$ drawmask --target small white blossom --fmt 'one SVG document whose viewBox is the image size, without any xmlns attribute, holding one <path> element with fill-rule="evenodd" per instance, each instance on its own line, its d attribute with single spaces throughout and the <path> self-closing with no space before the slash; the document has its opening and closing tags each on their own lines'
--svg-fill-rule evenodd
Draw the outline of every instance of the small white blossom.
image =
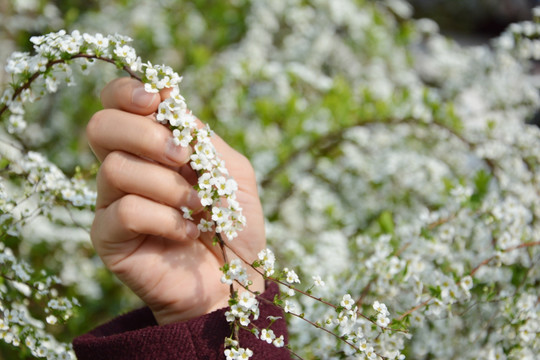
<svg viewBox="0 0 540 360">
<path fill-rule="evenodd" d="M 343 307 L 348 310 L 351 310 L 352 307 L 355 303 L 350 294 L 345 294 L 347 295 L 344 295 L 340 304 Z"/>
<path fill-rule="evenodd" d="M 272 343 L 275 338 L 276 338 L 274 332 L 271 330 L 264 329 L 261 331 L 260 338 L 261 340 L 265 341 L 270 344 L 271 343 Z"/>
<path fill-rule="evenodd" d="M 286 274 L 286 280 L 289 284 L 300 283 L 299 277 L 298 276 L 294 270 L 289 270 L 288 268 L 284 268 L 284 270 Z"/>
<path fill-rule="evenodd" d="M 314 276 L 312 276 L 312 278 L 314 281 L 314 285 L 317 287 L 323 287 L 325 286 L 325 282 L 322 280 L 320 276 L 316 275 Z"/>
</svg>

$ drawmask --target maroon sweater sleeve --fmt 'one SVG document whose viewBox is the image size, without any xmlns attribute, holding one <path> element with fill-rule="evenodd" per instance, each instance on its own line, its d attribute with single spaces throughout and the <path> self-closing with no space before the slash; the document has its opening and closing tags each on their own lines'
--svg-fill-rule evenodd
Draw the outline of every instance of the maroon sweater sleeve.
<svg viewBox="0 0 540 360">
<path fill-rule="evenodd" d="M 169 359 L 182 360 L 193 359 L 210 360 L 225 359 L 224 350 L 224 338 L 230 335 L 230 326 L 225 317 L 226 307 L 194 319 L 184 322 L 159 326 L 149 308 L 146 307 L 123 315 L 99 327 L 88 333 L 74 339 L 73 344 L 74 350 L 79 360 L 127 360 L 150 359 L 165 360 Z M 264 293 L 259 296 L 260 315 L 258 320 L 253 323 L 258 327 L 264 329 L 270 322 L 268 316 L 282 317 L 273 324 L 271 328 L 277 336 L 284 335 L 287 344 L 287 336 L 286 325 L 282 311 L 270 302 L 279 291 L 277 284 L 269 283 Z M 241 330 L 239 336 L 241 347 L 250 348 L 253 352 L 252 360 L 262 359 L 267 360 L 287 360 L 291 359 L 289 351 L 285 348 L 278 348 L 259 339 L 247 331 Z"/>
</svg>

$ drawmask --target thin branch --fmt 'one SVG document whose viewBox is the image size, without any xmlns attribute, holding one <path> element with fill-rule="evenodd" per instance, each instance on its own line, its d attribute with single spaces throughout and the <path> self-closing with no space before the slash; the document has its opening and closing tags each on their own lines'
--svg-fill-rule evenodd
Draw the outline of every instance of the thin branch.
<svg viewBox="0 0 540 360">
<path fill-rule="evenodd" d="M 50 68 L 58 64 L 65 63 L 70 60 L 78 58 L 94 59 L 104 61 L 116 65 L 116 63 L 113 59 L 95 55 L 85 54 L 76 54 L 67 59 L 62 59 L 50 60 L 46 65 L 46 71 L 39 71 L 33 74 L 21 87 L 17 88 L 12 96 L 12 100 L 15 100 L 22 92 L 30 87 L 32 83 Z M 128 73 L 131 77 L 141 81 L 141 78 L 137 75 L 126 65 L 121 68 Z M 4 103 L 4 106 L 0 108 L 0 117 L 8 109 L 8 105 Z"/>
<path fill-rule="evenodd" d="M 429 302 L 435 298 L 432 296 L 423 302 L 410 309 L 401 315 L 396 321 L 400 321 L 401 320 L 413 312 L 423 307 L 429 303 Z M 509 248 L 502 251 L 503 252 L 509 252 L 514 250 L 536 246 L 540 246 L 540 241 L 535 241 L 533 242 L 529 242 L 520 244 Z M 472 277 L 482 266 L 486 265 L 491 261 L 497 257 L 497 255 L 493 255 L 479 263 L 475 268 L 473 268 L 469 274 Z M 456 285 L 460 284 L 459 280 Z"/>
<path fill-rule="evenodd" d="M 300 319 L 307 322 L 308 323 L 317 328 L 326 332 L 337 339 L 343 341 L 347 344 L 355 349 L 355 350 L 360 351 L 355 345 L 351 343 L 329 330 L 323 327 L 316 323 L 315 323 L 301 315 L 291 312 L 287 312 L 287 313 Z M 269 304 L 271 304 L 275 306 L 277 306 L 274 302 L 264 298 L 259 298 Z M 254 292 L 244 286 L 240 283 L 238 283 L 242 286 L 248 291 L 255 295 L 256 295 Z M 295 355 L 299 357 L 296 353 Z"/>
<path fill-rule="evenodd" d="M 540 241 L 535 241 L 537 242 L 530 242 L 524 243 L 505 249 L 502 251 L 503 253 L 512 251 L 518 249 L 536 246 L 540 245 Z M 486 259 L 479 264 L 471 271 L 470 276 L 472 276 L 483 266 L 488 264 L 491 260 L 495 259 L 498 255 L 494 255 Z"/>
<path fill-rule="evenodd" d="M 233 249 L 226 244 L 224 245 L 229 249 L 245 263 L 247 264 L 254 270 L 264 278 L 284 286 L 297 292 L 305 296 L 331 307 L 336 310 L 339 308 L 335 305 L 321 298 L 312 295 L 280 280 L 266 275 L 257 268 L 243 258 Z M 359 311 L 357 311 L 356 314 L 365 319 L 380 328 L 384 330 L 399 332 L 406 334 L 409 332 L 403 330 L 385 327 L 379 325 L 373 320 Z"/>
<path fill-rule="evenodd" d="M 401 315 L 396 321 L 398 322 L 413 312 L 423 307 L 429 303 L 433 298 L 434 297 L 431 297 L 429 298 L 420 304 L 412 308 Z"/>
</svg>

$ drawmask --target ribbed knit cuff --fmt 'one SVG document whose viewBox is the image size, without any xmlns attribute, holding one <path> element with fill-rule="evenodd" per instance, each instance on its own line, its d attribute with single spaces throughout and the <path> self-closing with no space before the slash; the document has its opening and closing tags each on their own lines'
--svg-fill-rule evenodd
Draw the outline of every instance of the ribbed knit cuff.
<svg viewBox="0 0 540 360">
<path fill-rule="evenodd" d="M 174 359 L 199 359 L 203 360 L 224 359 L 224 338 L 230 335 L 230 325 L 226 320 L 224 315 L 226 308 L 220 309 L 208 314 L 183 322 L 159 326 L 149 308 L 145 307 L 118 317 L 86 334 L 74 339 L 73 346 L 79 360 L 117 360 L 157 359 L 161 360 Z M 270 303 L 279 292 L 278 286 L 273 283 L 267 283 L 266 291 L 260 295 L 260 315 L 258 320 L 253 323 L 258 327 L 263 328 L 270 324 L 269 316 L 282 317 L 272 325 L 272 329 L 277 336 L 283 335 L 287 339 L 286 324 L 281 309 Z M 240 346 L 250 348 L 255 353 L 251 359 L 278 360 L 290 359 L 290 355 L 287 349 L 279 348 L 260 340 L 246 331 L 240 331 Z"/>
</svg>

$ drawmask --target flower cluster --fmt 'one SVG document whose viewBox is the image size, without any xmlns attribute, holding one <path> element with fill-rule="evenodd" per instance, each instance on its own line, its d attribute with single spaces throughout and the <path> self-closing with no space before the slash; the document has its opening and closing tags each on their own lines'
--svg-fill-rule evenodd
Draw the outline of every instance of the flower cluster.
<svg viewBox="0 0 540 360">
<path fill-rule="evenodd" d="M 237 296 L 237 292 L 229 301 L 230 309 L 225 312 L 226 320 L 235 326 L 239 326 L 247 329 L 252 320 L 257 320 L 259 316 L 259 305 L 258 301 L 254 295 L 247 291 L 245 291 L 239 296 Z M 253 351 L 249 349 L 240 347 L 238 341 L 232 338 L 225 338 L 225 349 L 224 353 L 227 359 L 235 360 L 246 359 L 250 358 L 253 354 Z"/>
<path fill-rule="evenodd" d="M 74 306 L 80 305 L 76 300 L 58 296 L 57 292 L 51 287 L 59 282 L 58 278 L 42 273 L 36 273 L 28 264 L 18 261 L 10 249 L 5 247 L 3 243 L 0 243 L 0 284 L 0 337 L 3 341 L 16 347 L 26 347 L 34 357 L 41 358 L 67 360 L 75 358 L 70 345 L 58 342 L 52 335 L 48 334 L 42 321 L 37 319 L 32 315 L 28 300 L 43 302 L 43 299 L 51 299 L 44 304 L 44 311 L 47 315 L 46 322 L 52 325 L 56 324 L 59 320 L 64 321 L 71 317 Z M 23 294 L 27 299 L 27 303 L 7 302 L 2 301 L 14 297 L 18 293 Z"/>
<path fill-rule="evenodd" d="M 499 37 L 495 43 L 498 47 L 504 50 L 514 52 L 519 57 L 525 59 L 540 60 L 540 42 L 538 38 L 540 35 L 540 7 L 538 7 L 533 10 L 534 20 L 511 24 Z"/>
<path fill-rule="evenodd" d="M 207 124 L 204 128 L 188 108 L 184 98 L 180 93 L 178 86 L 182 78 L 169 67 L 161 65 L 153 65 L 149 63 L 141 65 L 144 70 L 143 80 L 147 92 L 157 92 L 164 89 L 171 89 L 170 96 L 160 104 L 156 116 L 156 120 L 162 123 L 168 123 L 171 127 L 174 143 L 178 146 L 193 146 L 194 152 L 191 156 L 190 166 L 198 173 L 197 189 L 202 204 L 212 211 L 211 221 L 201 220 L 198 228 L 204 232 L 209 231 L 213 228 L 218 233 L 224 234 L 227 239 L 231 240 L 238 236 L 246 221 L 241 208 L 236 200 L 236 193 L 238 186 L 235 180 L 231 178 L 223 160 L 219 158 L 216 150 L 211 141 L 212 131 Z"/>
<path fill-rule="evenodd" d="M 221 278 L 221 282 L 225 284 L 231 285 L 235 281 L 239 283 L 244 286 L 246 286 L 249 284 L 249 280 L 246 268 L 242 265 L 242 261 L 239 259 L 234 259 L 227 263 L 222 267 L 223 274 Z"/>
<path fill-rule="evenodd" d="M 265 274 L 265 276 L 270 276 L 274 274 L 275 268 L 274 270 L 275 262 L 275 255 L 269 248 L 261 250 L 258 254 L 258 256 L 259 262 L 256 264 L 260 265 Z"/>
<path fill-rule="evenodd" d="M 250 316 L 253 320 L 257 320 L 259 316 L 259 311 L 258 302 L 254 295 L 247 291 L 244 291 L 238 298 L 233 300 L 233 304 L 229 307 L 231 308 L 225 314 L 227 321 L 230 322 L 238 321 L 242 326 L 246 327 L 251 323 Z"/>
<path fill-rule="evenodd" d="M 373 308 L 377 313 L 377 324 L 382 327 L 387 327 L 390 322 L 390 320 L 388 317 L 390 314 L 385 304 L 377 301 L 376 300 L 373 304 Z"/>
</svg>

